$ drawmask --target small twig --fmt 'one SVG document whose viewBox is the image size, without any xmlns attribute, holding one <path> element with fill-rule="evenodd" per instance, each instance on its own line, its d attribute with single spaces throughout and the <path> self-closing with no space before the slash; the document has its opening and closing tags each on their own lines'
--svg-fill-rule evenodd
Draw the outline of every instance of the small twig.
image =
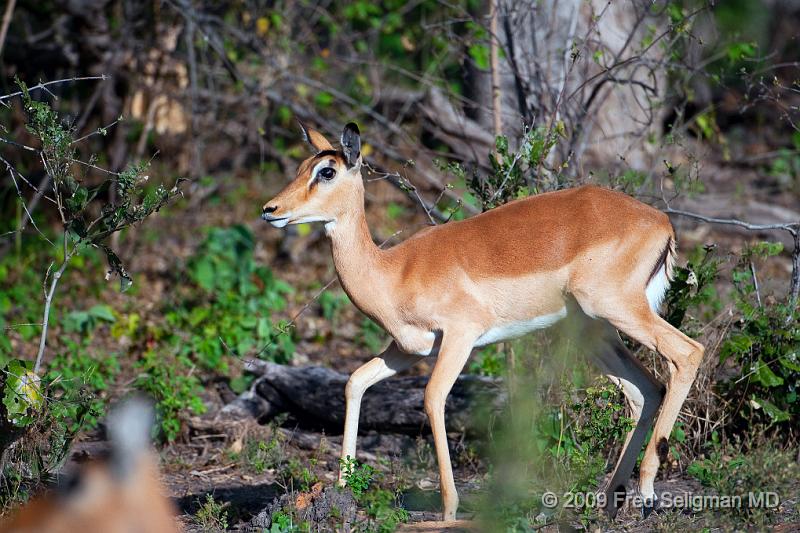
<svg viewBox="0 0 800 533">
<path fill-rule="evenodd" d="M 17 195 L 27 216 L 27 219 L 45 241 L 47 241 L 51 246 L 54 245 L 43 233 L 36 224 L 28 207 L 22 194 L 16 179 L 15 174 L 16 170 L 14 168 L 8 161 L 1 157 L 0 158 L 5 164 L 16 190 Z M 22 221 L 18 229 L 19 233 L 23 231 L 27 225 L 27 221 Z"/>
<path fill-rule="evenodd" d="M 40 323 L 16 323 L 18 324 L 7 325 L 9 326 L 4 326 L 4 329 L 7 330 L 16 329 L 21 327 L 32 326 L 41 326 L 44 324 Z"/>
<path fill-rule="evenodd" d="M 107 125 L 102 127 L 100 127 L 84 136 L 74 140 L 71 143 L 72 145 L 77 144 L 86 139 L 98 134 L 105 135 L 105 132 L 123 120 L 122 115 L 115 120 Z"/>
<path fill-rule="evenodd" d="M 38 152 L 38 150 L 32 147 L 1 137 L 0 138 L 0 142 L 2 142 L 25 150 L 34 152 Z"/>
<path fill-rule="evenodd" d="M 582 54 L 588 45 L 589 41 L 589 37 L 595 29 L 611 5 L 611 1 L 609 0 L 605 5 L 598 15 L 592 17 L 592 23 L 587 30 L 581 49 L 577 53 L 572 59 L 568 68 L 565 73 L 556 101 L 547 123 L 545 139 L 549 139 L 553 132 L 557 122 L 560 108 L 565 100 L 567 85 L 567 81 L 571 74 L 577 62 L 578 57 Z M 544 153 L 539 162 L 536 169 L 536 176 L 540 175 L 542 167 L 546 158 Z"/>
<path fill-rule="evenodd" d="M 369 172 L 379 175 L 379 179 L 385 179 L 403 191 L 417 203 L 420 205 L 428 218 L 430 225 L 437 225 L 436 219 L 444 223 L 449 219 L 436 209 L 436 203 L 428 205 L 419 193 L 417 187 L 397 172 L 390 173 L 378 169 L 365 162 L 364 165 Z"/>
<path fill-rule="evenodd" d="M 760 293 L 758 280 L 757 278 L 755 266 L 752 260 L 749 262 L 749 266 L 754 286 L 754 288 L 758 305 L 760 308 L 763 307 Z"/>
<path fill-rule="evenodd" d="M 98 76 L 90 76 L 66 78 L 38 84 L 27 89 L 29 93 L 39 89 L 46 90 L 48 86 L 62 83 L 95 80 L 100 80 L 104 81 L 111 78 L 110 76 L 105 74 Z M 18 91 L 10 94 L 0 96 L 0 102 L 4 101 L 13 97 L 22 95 L 23 91 Z"/>
</svg>

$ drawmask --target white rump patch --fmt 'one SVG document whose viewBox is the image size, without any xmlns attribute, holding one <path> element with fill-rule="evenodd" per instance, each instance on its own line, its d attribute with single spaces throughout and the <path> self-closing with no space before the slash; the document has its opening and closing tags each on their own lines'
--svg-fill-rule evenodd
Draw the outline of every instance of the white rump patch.
<svg viewBox="0 0 800 533">
<path fill-rule="evenodd" d="M 475 343 L 475 346 L 483 346 L 502 341 L 518 338 L 530 332 L 541 329 L 547 328 L 562 319 L 567 315 L 567 309 L 565 307 L 555 313 L 544 315 L 528 320 L 510 323 L 505 324 L 493 327 L 481 335 Z"/>
<path fill-rule="evenodd" d="M 646 286 L 646 296 L 650 306 L 653 311 L 658 312 L 660 308 L 670 284 L 669 278 L 667 276 L 666 269 L 663 265 L 657 273 Z"/>
</svg>

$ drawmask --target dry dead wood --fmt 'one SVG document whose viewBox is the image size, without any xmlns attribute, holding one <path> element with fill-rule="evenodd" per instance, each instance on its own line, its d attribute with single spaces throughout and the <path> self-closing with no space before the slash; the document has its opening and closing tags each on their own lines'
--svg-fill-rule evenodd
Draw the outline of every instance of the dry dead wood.
<svg viewBox="0 0 800 533">
<path fill-rule="evenodd" d="M 250 369 L 260 375 L 248 391 L 224 408 L 223 414 L 234 417 L 255 417 L 264 423 L 281 413 L 288 413 L 301 422 L 340 431 L 344 422 L 345 402 L 344 391 L 348 376 L 325 367 L 293 367 L 262 361 L 249 362 Z M 428 380 L 427 376 L 393 378 L 376 384 L 365 393 L 361 409 L 360 428 L 401 433 L 417 433 L 428 430 L 428 421 L 423 406 L 424 390 Z M 447 400 L 448 426 L 457 431 L 481 431 L 489 421 L 490 415 L 502 409 L 507 397 L 500 380 L 472 375 L 460 376 Z"/>
</svg>

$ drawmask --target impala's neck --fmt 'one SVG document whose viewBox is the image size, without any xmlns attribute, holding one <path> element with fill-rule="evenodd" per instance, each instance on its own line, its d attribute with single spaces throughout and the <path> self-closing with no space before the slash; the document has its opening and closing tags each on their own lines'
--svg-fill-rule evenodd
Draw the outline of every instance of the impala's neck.
<svg viewBox="0 0 800 533">
<path fill-rule="evenodd" d="M 356 207 L 326 226 L 326 230 L 331 240 L 334 264 L 341 283 L 345 291 L 356 306 L 369 315 L 374 315 L 376 311 L 375 307 L 383 300 L 380 289 L 386 285 L 387 278 L 383 253 L 373 241 L 367 224 L 362 197 L 360 202 L 355 203 Z"/>
</svg>

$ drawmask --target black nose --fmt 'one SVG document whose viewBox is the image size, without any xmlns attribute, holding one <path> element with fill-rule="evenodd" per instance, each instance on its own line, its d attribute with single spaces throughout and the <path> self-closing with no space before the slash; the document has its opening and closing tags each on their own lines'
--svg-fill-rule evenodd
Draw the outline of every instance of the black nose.
<svg viewBox="0 0 800 533">
<path fill-rule="evenodd" d="M 267 216 L 277 210 L 278 206 L 265 206 L 262 211 L 262 219 L 267 220 L 270 218 Z"/>
</svg>

